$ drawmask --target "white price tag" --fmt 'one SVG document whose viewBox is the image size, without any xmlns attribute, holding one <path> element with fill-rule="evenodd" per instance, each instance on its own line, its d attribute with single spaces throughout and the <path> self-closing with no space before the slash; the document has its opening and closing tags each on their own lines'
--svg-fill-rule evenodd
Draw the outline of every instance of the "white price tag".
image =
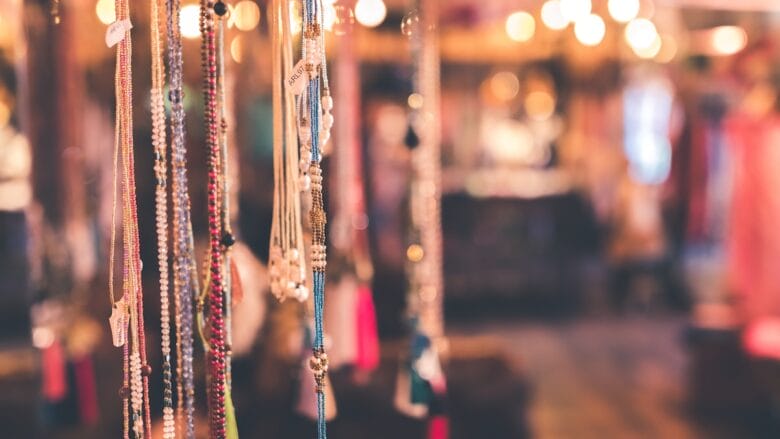
<svg viewBox="0 0 780 439">
<path fill-rule="evenodd" d="M 305 67 L 305 63 L 303 59 L 302 59 L 293 67 L 293 71 L 287 79 L 286 82 L 287 87 L 296 95 L 300 95 L 303 91 L 308 81 L 309 77 Z"/>
<path fill-rule="evenodd" d="M 108 26 L 106 33 L 105 38 L 106 45 L 110 48 L 114 46 L 123 40 L 130 29 L 132 29 L 132 25 L 129 19 L 125 19 L 116 21 Z"/>
</svg>

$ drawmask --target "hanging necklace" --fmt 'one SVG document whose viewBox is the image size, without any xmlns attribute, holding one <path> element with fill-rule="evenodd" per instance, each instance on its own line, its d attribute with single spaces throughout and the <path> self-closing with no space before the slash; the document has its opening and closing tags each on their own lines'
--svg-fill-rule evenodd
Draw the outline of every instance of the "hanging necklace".
<svg viewBox="0 0 780 439">
<path fill-rule="evenodd" d="M 180 0 L 166 0 L 168 58 L 169 66 L 169 91 L 168 98 L 171 104 L 171 158 L 172 180 L 173 230 L 174 316 L 176 331 L 176 431 L 185 438 L 190 439 L 194 438 L 194 408 L 193 343 L 193 308 L 194 295 L 199 289 L 194 252 L 194 242 L 192 230 L 186 163 L 185 127 L 183 80 L 182 38 L 179 25 L 180 7 Z"/>
<path fill-rule="evenodd" d="M 219 127 L 217 101 L 217 45 L 213 12 L 220 16 L 227 12 L 226 5 L 219 0 L 216 4 L 208 0 L 200 0 L 200 28 L 202 37 L 201 54 L 203 70 L 206 136 L 206 143 L 208 155 L 208 220 L 209 242 L 207 281 L 204 286 L 208 289 L 207 304 L 202 310 L 208 313 L 208 371 L 209 417 L 211 438 L 224 439 L 227 433 L 226 414 L 226 360 L 225 337 L 226 333 L 224 315 L 225 295 L 223 279 L 223 240 L 220 208 L 220 181 L 220 158 Z"/>
<path fill-rule="evenodd" d="M 446 391 L 446 384 L 438 356 L 444 348 L 442 310 L 442 283 L 440 203 L 440 160 L 438 107 L 439 97 L 439 60 L 434 21 L 437 16 L 436 2 L 428 0 L 414 0 L 415 9 L 402 20 L 402 32 L 411 38 L 413 97 L 409 128 L 404 140 L 411 151 L 412 174 L 409 193 L 410 241 L 407 251 L 406 273 L 408 278 L 407 309 L 411 328 L 410 347 L 399 375 L 395 401 L 396 407 L 405 414 L 416 417 L 430 417 L 432 431 L 443 431 L 440 425 L 446 422 L 439 410 Z"/>
<path fill-rule="evenodd" d="M 273 100 L 274 146 L 274 203 L 269 255 L 269 272 L 271 279 L 271 291 L 280 302 L 290 298 L 305 302 L 309 295 L 309 291 L 306 285 L 306 269 L 302 225 L 300 189 L 307 190 L 309 185 L 308 176 L 299 176 L 299 160 L 298 141 L 295 130 L 295 104 L 293 91 L 288 87 L 284 87 L 283 79 L 292 73 L 292 37 L 289 26 L 289 4 L 280 0 L 275 0 L 272 9 L 276 17 L 272 20 Z M 303 159 L 303 169 L 308 170 L 308 160 Z"/>
<path fill-rule="evenodd" d="M 173 381 L 171 366 L 171 337 L 169 291 L 168 222 L 167 189 L 167 154 L 166 131 L 163 91 L 165 76 L 161 37 L 162 19 L 161 0 L 152 0 L 150 15 L 152 71 L 151 82 L 152 143 L 154 147 L 156 188 L 155 193 L 156 215 L 156 227 L 158 243 L 158 261 L 160 276 L 161 336 L 163 391 L 163 439 L 171 439 L 175 437 L 175 422 L 173 404 Z"/>
<path fill-rule="evenodd" d="M 123 399 L 123 437 L 129 438 L 131 430 L 135 438 L 151 437 L 151 424 L 149 403 L 148 380 L 151 370 L 146 361 L 143 313 L 143 297 L 141 281 L 141 262 L 140 258 L 134 170 L 132 112 L 132 80 L 131 59 L 132 49 L 129 16 L 129 5 L 127 0 L 116 0 L 115 5 L 117 21 L 109 27 L 106 39 L 109 46 L 118 43 L 115 83 L 116 107 L 115 151 L 114 164 L 114 190 L 117 186 L 118 164 L 121 156 L 122 170 L 123 297 L 118 301 L 114 300 L 113 268 L 116 238 L 115 219 L 117 199 L 114 199 L 111 240 L 109 290 L 112 306 L 112 315 L 110 319 L 114 344 L 123 347 L 123 386 L 120 392 Z"/>
<path fill-rule="evenodd" d="M 323 341 L 323 317 L 326 259 L 326 244 L 325 235 L 326 215 L 323 199 L 323 180 L 320 162 L 322 157 L 321 146 L 329 140 L 333 119 L 331 114 L 332 104 L 327 79 L 324 44 L 321 22 L 322 4 L 316 0 L 304 0 L 304 8 L 302 58 L 308 79 L 308 83 L 300 99 L 298 128 L 301 146 L 301 156 L 310 158 L 308 176 L 311 182 L 311 202 L 309 217 L 312 235 L 311 258 L 314 307 L 314 333 L 310 366 L 314 376 L 317 401 L 317 433 L 319 439 L 325 439 L 327 435 L 326 426 L 325 389 L 328 366 L 328 360 Z"/>
</svg>

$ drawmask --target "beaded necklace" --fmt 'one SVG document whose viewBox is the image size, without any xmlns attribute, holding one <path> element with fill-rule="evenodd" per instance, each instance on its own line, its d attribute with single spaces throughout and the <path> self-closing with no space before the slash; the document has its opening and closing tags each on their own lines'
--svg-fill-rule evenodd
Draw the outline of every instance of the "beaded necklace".
<svg viewBox="0 0 780 439">
<path fill-rule="evenodd" d="M 154 148 L 156 188 L 155 194 L 156 214 L 156 228 L 158 243 L 158 261 L 160 276 L 161 340 L 163 389 L 163 439 L 171 439 L 175 437 L 175 423 L 173 403 L 173 381 L 171 366 L 171 329 L 170 322 L 168 234 L 167 175 L 167 154 L 166 131 L 163 91 L 165 76 L 162 48 L 162 13 L 161 0 L 152 0 L 150 14 L 152 87 L 151 88 L 152 142 Z"/>
<path fill-rule="evenodd" d="M 115 83 L 116 111 L 114 173 L 114 200 L 111 237 L 109 291 L 112 307 L 111 325 L 114 345 L 123 347 L 123 386 L 119 393 L 123 399 L 123 437 L 129 438 L 131 430 L 135 438 L 151 437 L 151 424 L 149 402 L 148 380 L 151 370 L 146 361 L 143 313 L 143 295 L 141 281 L 142 264 L 140 258 L 134 168 L 132 113 L 132 73 L 131 64 L 132 48 L 129 21 L 129 0 L 116 0 L 115 5 L 117 21 L 109 30 L 121 28 L 121 37 L 118 41 Z M 117 302 L 114 297 L 113 273 L 116 237 L 115 218 L 117 201 L 116 192 L 120 155 L 122 166 L 122 188 L 123 296 Z"/>
<path fill-rule="evenodd" d="M 180 7 L 180 0 L 166 0 L 167 28 L 167 42 L 169 69 L 169 91 L 168 98 L 171 104 L 171 158 L 172 180 L 173 230 L 174 320 L 176 331 L 176 431 L 182 436 L 188 439 L 194 438 L 194 408 L 193 343 L 193 305 L 194 295 L 199 289 L 195 259 L 186 165 L 185 124 L 183 80 L 182 38 L 179 25 Z"/>
<path fill-rule="evenodd" d="M 410 124 L 405 141 L 411 152 L 412 177 L 409 191 L 410 244 L 407 250 L 406 270 L 408 279 L 407 308 L 411 327 L 410 348 L 403 367 L 396 394 L 396 407 L 407 415 L 419 417 L 440 415 L 437 405 L 444 396 L 446 385 L 439 360 L 440 352 L 447 348 L 443 335 L 442 302 L 443 291 L 442 284 L 440 202 L 440 160 L 438 107 L 439 97 L 439 60 L 434 21 L 437 16 L 436 2 L 428 0 L 415 0 L 415 9 L 402 19 L 402 32 L 410 38 L 412 57 L 412 83 L 415 99 L 410 99 L 411 111 Z"/>
<path fill-rule="evenodd" d="M 310 185 L 309 176 L 298 174 L 308 170 L 309 160 L 303 159 L 299 166 L 298 141 L 295 130 L 295 104 L 293 91 L 283 85 L 283 79 L 288 77 L 292 72 L 292 38 L 289 21 L 289 4 L 280 0 L 274 0 L 272 11 L 274 15 L 272 22 L 273 97 L 274 149 L 274 203 L 269 255 L 269 274 L 271 278 L 271 291 L 278 300 L 283 301 L 289 297 L 304 302 L 309 296 L 309 290 L 306 284 L 306 271 L 301 210 L 301 189 L 308 190 Z"/>
<path fill-rule="evenodd" d="M 225 296 L 223 277 L 223 231 L 221 214 L 220 191 L 220 150 L 217 93 L 217 47 L 214 12 L 220 16 L 227 12 L 227 6 L 220 1 L 200 0 L 200 28 L 202 37 L 201 54 L 205 108 L 206 142 L 208 157 L 208 180 L 207 193 L 208 197 L 209 265 L 206 286 L 208 290 L 208 306 L 203 310 L 208 312 L 208 395 L 210 432 L 212 438 L 223 439 L 227 437 L 226 408 L 226 380 L 227 362 L 225 338 L 226 334 L 224 314 Z"/>
<path fill-rule="evenodd" d="M 321 24 L 322 4 L 316 0 L 304 0 L 304 8 L 302 56 L 309 81 L 299 103 L 299 131 L 302 157 L 310 157 L 309 172 L 311 183 L 311 203 L 309 217 L 312 234 L 311 255 L 314 307 L 314 333 L 310 366 L 314 376 L 317 401 L 317 433 L 319 439 L 325 439 L 327 435 L 326 426 L 325 389 L 328 366 L 328 360 L 323 341 L 323 317 L 326 262 L 326 244 L 325 235 L 326 215 L 323 199 L 323 180 L 320 162 L 322 157 L 321 146 L 329 141 L 333 118 L 331 112 L 333 104 L 328 85 L 323 33 Z"/>
</svg>

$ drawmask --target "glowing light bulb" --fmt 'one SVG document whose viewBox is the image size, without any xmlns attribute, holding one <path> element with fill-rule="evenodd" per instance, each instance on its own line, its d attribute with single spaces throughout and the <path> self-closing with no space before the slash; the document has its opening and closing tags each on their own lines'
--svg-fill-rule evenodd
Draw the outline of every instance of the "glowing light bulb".
<svg viewBox="0 0 780 439">
<path fill-rule="evenodd" d="M 260 10 L 258 6 L 254 1 L 248 0 L 242 0 L 236 4 L 233 10 L 234 22 L 236 28 L 242 31 L 248 31 L 254 29 L 259 24 L 260 18 Z"/>
<path fill-rule="evenodd" d="M 569 22 L 574 22 L 589 15 L 592 9 L 592 5 L 591 0 L 560 0 L 560 6 L 563 17 Z"/>
<path fill-rule="evenodd" d="M 595 14 L 589 14 L 575 22 L 574 30 L 575 36 L 580 43 L 586 46 L 596 46 L 603 40 L 606 32 L 606 27 L 605 23 L 601 17 Z"/>
<path fill-rule="evenodd" d="M 358 0 L 355 6 L 355 17 L 359 23 L 367 27 L 375 27 L 381 24 L 385 19 L 387 12 L 386 6 L 382 0 Z"/>
<path fill-rule="evenodd" d="M 530 40 L 533 36 L 535 32 L 535 21 L 532 15 L 527 12 L 521 11 L 510 14 L 506 19 L 505 28 L 506 32 L 510 39 L 520 42 L 524 42 Z"/>
<path fill-rule="evenodd" d="M 737 53 L 744 49 L 748 40 L 746 32 L 741 27 L 735 26 L 720 26 L 712 29 L 710 36 L 710 44 L 715 54 L 722 55 L 732 55 Z"/>
<path fill-rule="evenodd" d="M 640 4 L 639 0 L 608 0 L 608 10 L 612 18 L 616 21 L 621 23 L 625 23 L 630 21 L 637 17 L 640 9 Z"/>
<path fill-rule="evenodd" d="M 625 29 L 625 39 L 634 51 L 647 49 L 654 44 L 658 35 L 655 25 L 650 20 L 642 18 L 638 18 L 630 21 Z"/>
<path fill-rule="evenodd" d="M 543 5 L 541 9 L 541 20 L 549 29 L 556 30 L 561 30 L 567 27 L 569 23 L 568 19 L 564 17 L 561 8 L 561 4 L 559 0 L 548 0 Z"/>
<path fill-rule="evenodd" d="M 180 11 L 180 27 L 181 35 L 185 38 L 192 39 L 197 38 L 200 34 L 199 24 L 200 8 L 198 4 L 189 4 L 182 7 Z"/>
<path fill-rule="evenodd" d="M 100 22 L 106 25 L 110 24 L 116 21 L 115 6 L 115 2 L 112 0 L 98 0 L 95 8 L 96 14 Z"/>
</svg>

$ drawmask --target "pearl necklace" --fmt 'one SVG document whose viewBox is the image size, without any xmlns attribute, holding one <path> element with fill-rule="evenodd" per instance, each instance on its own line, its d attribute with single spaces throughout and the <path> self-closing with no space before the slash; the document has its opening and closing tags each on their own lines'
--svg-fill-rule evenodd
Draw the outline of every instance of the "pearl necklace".
<svg viewBox="0 0 780 439">
<path fill-rule="evenodd" d="M 152 137 L 155 158 L 155 167 L 156 189 L 155 193 L 156 215 L 156 228 L 158 244 L 158 260 L 160 276 L 161 340 L 163 387 L 163 439 L 171 439 L 175 437 L 175 424 L 173 404 L 173 389 L 171 363 L 171 328 L 170 324 L 168 234 L 167 177 L 167 151 L 165 113 L 163 95 L 165 77 L 161 38 L 162 38 L 162 15 L 161 0 L 151 0 L 150 14 L 152 87 L 151 88 Z"/>
<path fill-rule="evenodd" d="M 114 196 L 111 237 L 109 291 L 112 304 L 112 315 L 110 320 L 114 345 L 123 347 L 123 360 L 124 378 L 120 395 L 123 399 L 123 437 L 129 438 L 131 429 L 135 438 L 151 437 L 151 424 L 149 402 L 148 380 L 151 370 L 146 361 L 141 275 L 142 265 L 140 258 L 135 186 L 132 115 L 132 71 L 131 64 L 132 48 L 129 25 L 124 31 L 117 48 L 117 55 L 115 80 L 116 114 L 114 172 Z M 117 302 L 114 298 L 113 272 L 116 239 L 115 218 L 117 204 L 116 193 L 120 155 L 122 164 L 123 284 L 123 297 Z M 115 0 L 117 22 L 129 20 L 129 5 L 127 0 Z"/>
</svg>

